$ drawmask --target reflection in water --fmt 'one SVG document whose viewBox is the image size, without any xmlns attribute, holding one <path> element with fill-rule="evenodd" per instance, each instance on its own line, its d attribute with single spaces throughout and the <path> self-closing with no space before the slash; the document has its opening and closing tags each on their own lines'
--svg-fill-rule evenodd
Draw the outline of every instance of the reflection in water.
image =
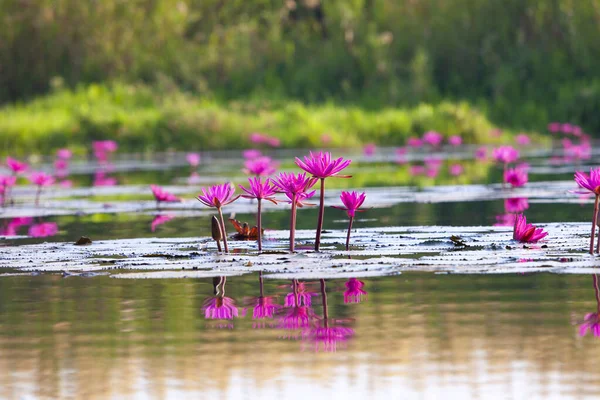
<svg viewBox="0 0 600 400">
<path fill-rule="evenodd" d="M 213 278 L 214 296 L 207 298 L 203 303 L 203 309 L 206 319 L 223 320 L 232 320 L 238 317 L 238 309 L 235 305 L 235 301 L 231 298 L 225 296 L 225 291 L 226 277 Z M 234 324 L 216 325 L 220 328 L 227 328 L 232 329 Z"/>
<path fill-rule="evenodd" d="M 580 324 L 579 331 L 579 336 L 585 336 L 588 331 L 592 333 L 592 335 L 596 337 L 600 337 L 600 292 L 598 284 L 598 275 L 594 274 L 593 277 L 593 283 L 594 287 L 597 306 L 595 313 L 587 313 L 584 318 L 584 321 Z"/>
<path fill-rule="evenodd" d="M 514 226 L 516 217 L 516 213 L 517 214 L 521 213 L 529 208 L 528 198 L 517 197 L 515 198 L 509 198 L 505 199 L 504 204 L 505 214 L 495 215 L 496 222 L 493 226 Z"/>
<path fill-rule="evenodd" d="M 58 233 L 58 227 L 57 223 L 53 222 L 41 222 L 43 223 L 38 223 L 30 226 L 28 233 L 28 236 L 36 238 L 40 238 L 54 236 Z"/>
<path fill-rule="evenodd" d="M 169 221 L 175 218 L 175 216 L 166 214 L 160 215 L 160 214 L 155 216 L 151 223 L 151 232 L 155 232 L 157 227 L 160 225 L 164 224 Z"/>
<path fill-rule="evenodd" d="M 359 303 L 367 299 L 367 292 L 363 288 L 365 283 L 355 278 L 351 278 L 344 284 L 346 288 L 344 295 L 344 304 L 353 303 Z"/>
<path fill-rule="evenodd" d="M 262 272 L 259 272 L 259 296 L 251 298 L 250 302 L 253 308 L 252 319 L 256 321 L 252 323 L 254 329 L 261 328 L 265 328 L 266 325 L 265 320 L 274 318 L 274 315 L 283 307 L 275 302 L 275 296 L 264 296 L 264 283 L 262 275 Z M 269 326 L 273 327 L 271 323 Z"/>
</svg>

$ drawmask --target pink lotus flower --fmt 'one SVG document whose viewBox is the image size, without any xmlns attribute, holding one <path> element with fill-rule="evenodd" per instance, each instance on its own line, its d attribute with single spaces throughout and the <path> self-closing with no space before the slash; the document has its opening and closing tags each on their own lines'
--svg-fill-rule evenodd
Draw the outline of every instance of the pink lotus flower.
<svg viewBox="0 0 600 400">
<path fill-rule="evenodd" d="M 55 181 L 54 177 L 50 175 L 43 172 L 33 172 L 29 177 L 30 182 L 38 186 L 48 186 L 53 185 Z"/>
<path fill-rule="evenodd" d="M 103 162 L 107 161 L 109 153 L 115 152 L 119 148 L 116 142 L 112 140 L 103 140 L 101 141 L 96 141 L 92 142 L 92 146 L 94 154 L 98 161 Z"/>
<path fill-rule="evenodd" d="M 54 165 L 55 169 L 60 170 L 64 170 L 68 168 L 69 164 L 68 160 L 64 159 L 58 159 L 54 161 Z"/>
<path fill-rule="evenodd" d="M 10 157 L 7 157 L 6 160 L 7 167 L 12 170 L 13 174 L 20 174 L 27 170 L 28 168 L 28 164 L 19 161 Z"/>
<path fill-rule="evenodd" d="M 462 175 L 464 171 L 464 167 L 460 164 L 456 163 L 457 164 L 451 164 L 449 168 L 449 171 L 450 175 L 454 176 L 458 176 Z"/>
<path fill-rule="evenodd" d="M 314 350 L 318 351 L 321 349 L 326 352 L 336 352 L 339 344 L 345 345 L 348 340 L 355 334 L 354 330 L 350 328 L 341 326 L 324 326 L 322 327 L 318 327 L 307 330 L 303 338 L 314 343 Z"/>
<path fill-rule="evenodd" d="M 531 142 L 529 136 L 523 133 L 521 133 L 515 137 L 515 141 L 518 145 L 525 146 L 529 145 Z"/>
<path fill-rule="evenodd" d="M 557 122 L 553 122 L 548 124 L 548 131 L 550 131 L 552 133 L 557 133 L 559 132 L 561 128 L 561 124 Z"/>
<path fill-rule="evenodd" d="M 365 211 L 363 210 L 359 210 L 360 206 L 364 203 L 366 196 L 364 192 L 360 194 L 354 191 L 352 192 L 342 191 L 340 198 L 345 207 L 335 206 L 331 207 L 347 211 L 347 215 L 352 218 L 355 217 L 355 211 Z"/>
<path fill-rule="evenodd" d="M 488 154 L 487 148 L 484 146 L 480 147 L 475 151 L 475 158 L 480 161 L 484 161 L 487 160 Z"/>
<path fill-rule="evenodd" d="M 365 283 L 355 278 L 350 278 L 345 284 L 346 290 L 344 293 L 344 304 L 353 303 L 359 303 L 363 301 L 363 297 L 367 298 L 367 292 L 363 288 Z"/>
<path fill-rule="evenodd" d="M 312 304 L 311 297 L 316 294 L 308 291 L 306 287 L 304 282 L 296 282 L 296 288 L 295 292 L 288 293 L 284 300 L 284 306 L 287 307 L 305 306 L 310 307 Z M 296 298 L 298 299 L 298 303 L 296 303 Z"/>
<path fill-rule="evenodd" d="M 505 170 L 504 175 L 504 182 L 509 184 L 514 187 L 520 187 L 525 185 L 528 181 L 528 175 L 526 170 L 519 168 L 509 169 Z"/>
<path fill-rule="evenodd" d="M 156 185 L 151 184 L 150 187 L 153 194 L 157 203 L 164 202 L 181 202 L 182 200 L 176 196 L 166 191 L 162 188 Z"/>
<path fill-rule="evenodd" d="M 246 194 L 242 194 L 241 197 L 252 199 L 257 199 L 258 206 L 257 217 L 257 229 L 258 227 L 257 238 L 259 251 L 262 251 L 262 219 L 261 215 L 262 211 L 262 199 L 267 200 L 277 205 L 276 201 L 273 197 L 277 191 L 277 189 L 270 179 L 265 180 L 263 183 L 260 177 L 248 178 L 250 186 L 248 190 L 240 184 L 239 186 Z"/>
<path fill-rule="evenodd" d="M 453 135 L 448 138 L 448 143 L 452 146 L 459 146 L 462 144 L 462 140 L 461 136 L 457 135 Z"/>
<path fill-rule="evenodd" d="M 584 322 L 580 325 L 579 330 L 579 335 L 583 337 L 588 331 L 592 333 L 592 335 L 596 337 L 600 337 L 600 317 L 598 313 L 587 313 L 584 318 Z"/>
<path fill-rule="evenodd" d="M 423 145 L 423 141 L 420 138 L 416 137 L 410 137 L 409 139 L 408 137 L 407 144 L 410 148 L 411 147 L 417 148 L 422 146 Z"/>
<path fill-rule="evenodd" d="M 28 236 L 37 238 L 44 237 L 55 236 L 58 232 L 58 227 L 57 223 L 53 222 L 48 222 L 44 223 L 41 223 L 33 225 L 29 228 Z"/>
<path fill-rule="evenodd" d="M 429 146 L 437 147 L 441 144 L 443 140 L 443 136 L 439 133 L 434 131 L 427 131 L 423 136 L 422 141 L 427 144 L 431 145 Z"/>
<path fill-rule="evenodd" d="M 592 168 L 589 175 L 583 172 L 575 172 L 574 177 L 576 183 L 582 188 L 596 195 L 600 195 L 600 168 Z"/>
<path fill-rule="evenodd" d="M 259 296 L 254 299 L 253 316 L 251 317 L 255 320 L 266 319 L 272 319 L 275 313 L 279 311 L 283 307 L 280 305 L 275 303 L 273 296 Z"/>
<path fill-rule="evenodd" d="M 72 156 L 72 151 L 66 148 L 61 148 L 63 149 L 58 149 L 56 153 L 57 158 L 64 160 L 69 160 Z"/>
<path fill-rule="evenodd" d="M 344 176 L 337 174 L 350 165 L 351 160 L 345 160 L 341 157 L 332 161 L 331 153 L 327 152 L 309 152 L 309 156 L 305 156 L 303 161 L 296 157 L 295 160 L 296 164 L 303 170 L 310 174 L 315 178 L 323 179 L 329 177 L 337 177 L 348 178 L 351 176 Z"/>
<path fill-rule="evenodd" d="M 221 235 L 224 245 L 225 252 L 228 253 L 227 234 L 221 208 L 237 200 L 241 196 L 234 196 L 235 188 L 229 183 L 219 185 L 215 185 L 209 188 L 201 188 L 203 194 L 196 197 L 200 202 L 209 207 L 217 208 L 220 219 L 220 223 Z"/>
<path fill-rule="evenodd" d="M 235 305 L 235 301 L 231 298 L 224 296 L 214 296 L 206 299 L 203 304 L 202 308 L 205 314 L 205 319 L 219 319 L 232 320 L 236 317 L 238 317 L 238 309 Z"/>
<path fill-rule="evenodd" d="M 264 156 L 256 158 L 252 159 L 249 159 L 244 162 L 244 167 L 243 172 L 247 174 L 258 176 L 268 176 L 274 174 L 279 166 L 279 163 L 275 162 L 269 157 Z"/>
<path fill-rule="evenodd" d="M 157 227 L 175 218 L 175 216 L 169 215 L 157 215 L 153 220 L 151 223 L 151 232 L 155 232 Z"/>
<path fill-rule="evenodd" d="M 363 154 L 368 157 L 370 157 L 374 155 L 376 150 L 376 145 L 373 143 L 368 143 L 370 144 L 366 144 L 363 148 Z"/>
<path fill-rule="evenodd" d="M 242 152 L 244 158 L 247 159 L 254 159 L 262 156 L 262 154 L 260 150 L 254 149 L 247 149 Z"/>
<path fill-rule="evenodd" d="M 535 243 L 542 239 L 549 234 L 541 228 L 537 228 L 531 224 L 527 224 L 526 218 L 523 213 L 516 215 L 513 233 L 513 239 L 523 243 Z"/>
<path fill-rule="evenodd" d="M 528 199 L 526 198 L 507 198 L 504 202 L 504 206 L 506 211 L 510 213 L 521 213 L 529 208 Z M 511 221 L 509 225 L 513 225 L 515 221 Z"/>
<path fill-rule="evenodd" d="M 493 150 L 493 156 L 496 161 L 506 164 L 514 162 L 518 159 L 520 153 L 516 149 L 511 146 L 501 146 Z"/>
<path fill-rule="evenodd" d="M 572 125 L 568 123 L 565 123 L 561 125 L 561 131 L 566 134 L 572 133 L 573 129 L 573 127 Z"/>
<path fill-rule="evenodd" d="M 312 311 L 309 307 L 303 306 L 297 306 L 290 308 L 280 320 L 280 328 L 288 330 L 296 330 L 300 329 L 307 328 L 311 325 L 315 317 L 314 313 Z"/>
<path fill-rule="evenodd" d="M 105 172 L 101 170 L 95 172 L 94 177 L 93 185 L 94 187 L 105 186 L 115 186 L 117 183 L 117 179 L 106 175 L 106 172 Z"/>
<path fill-rule="evenodd" d="M 186 159 L 189 165 L 193 167 L 197 167 L 200 164 L 201 158 L 200 154 L 196 153 L 189 153 L 186 155 Z"/>
<path fill-rule="evenodd" d="M 0 186 L 5 187 L 11 187 L 15 185 L 16 183 L 17 177 L 13 175 L 12 176 L 6 175 L 0 175 Z"/>
<path fill-rule="evenodd" d="M 581 127 L 576 125 L 574 127 L 573 125 L 572 134 L 574 136 L 579 137 L 583 135 L 583 131 Z"/>
</svg>

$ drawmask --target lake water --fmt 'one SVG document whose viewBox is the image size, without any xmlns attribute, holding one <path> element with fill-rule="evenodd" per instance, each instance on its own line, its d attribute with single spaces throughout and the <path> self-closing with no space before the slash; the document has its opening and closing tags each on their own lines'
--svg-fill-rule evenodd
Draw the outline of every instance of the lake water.
<svg viewBox="0 0 600 400">
<path fill-rule="evenodd" d="M 547 154 L 530 156 L 530 185 L 516 190 L 499 187 L 502 171 L 491 164 L 478 164 L 457 154 L 444 154 L 445 163 L 463 161 L 466 175 L 454 177 L 443 171 L 436 177 L 411 177 L 406 166 L 380 160 L 362 160 L 352 169 L 353 179 L 332 181 L 326 202 L 334 204 L 341 188 L 364 187 L 369 209 L 356 220 L 358 250 L 343 279 L 313 271 L 302 279 L 293 268 L 334 261 L 309 253 L 292 259 L 276 253 L 282 268 L 270 263 L 263 274 L 256 258 L 245 275 L 191 279 L 115 279 L 126 273 L 149 270 L 203 269 L 213 249 L 202 247 L 181 251 L 200 253 L 181 267 L 165 254 L 147 251 L 154 261 L 125 269 L 117 263 L 94 269 L 87 264 L 61 257 L 45 260 L 34 258 L 49 249 L 42 242 L 70 244 L 81 236 L 90 236 L 95 244 L 104 240 L 118 252 L 124 238 L 199 238 L 210 236 L 210 212 L 193 199 L 201 185 L 222 182 L 226 177 L 243 184 L 236 162 L 204 164 L 190 185 L 188 167 L 139 163 L 119 170 L 119 163 L 101 176 L 85 163 L 73 169 L 73 187 L 43 193 L 41 207 L 32 207 L 32 187 L 15 188 L 16 205 L 2 209 L 0 224 L 6 237 L 0 242 L 7 272 L 0 277 L 0 399 L 272 399 L 341 398 L 460 399 L 593 399 L 600 388 L 599 337 L 580 331 L 587 314 L 599 312 L 597 281 L 592 274 L 509 273 L 501 274 L 447 274 L 478 262 L 449 247 L 446 230 L 480 226 L 482 232 L 465 230 L 465 236 L 485 262 L 512 249 L 515 259 L 501 265 L 533 261 L 539 268 L 563 263 L 566 273 L 574 256 L 574 265 L 593 272 L 597 262 L 585 254 L 590 225 L 554 226 L 547 248 L 515 249 L 508 230 L 492 230 L 515 205 L 506 199 L 518 199 L 529 220 L 539 224 L 589 222 L 593 201 L 571 194 L 573 170 L 589 170 L 587 164 L 552 165 Z M 264 210 L 263 223 L 276 246 L 284 242 L 290 212 L 282 207 Z M 401 264 L 379 276 L 373 258 L 387 241 L 397 241 L 398 256 L 412 258 L 412 264 Z M 340 260 L 345 257 L 335 239 L 344 236 L 347 220 L 343 212 L 327 208 L 324 225 L 333 241 L 325 251 L 335 251 Z M 167 186 L 190 201 L 156 210 L 147 186 L 150 182 Z M 253 203 L 239 200 L 230 209 L 240 221 L 254 222 Z M 301 209 L 297 225 L 299 230 L 314 230 L 317 208 Z M 378 238 L 377 232 L 405 226 L 418 227 L 393 239 Z M 409 266 L 434 272 L 403 271 Z M 443 233 L 426 231 L 435 224 Z M 423 258 L 426 253 L 435 247 L 435 255 Z M 437 251 L 445 257 L 438 267 Z M 368 257 L 363 273 L 359 263 Z M 404 255 L 402 246 L 415 249 Z M 368 250 L 370 240 L 380 243 Z"/>
</svg>

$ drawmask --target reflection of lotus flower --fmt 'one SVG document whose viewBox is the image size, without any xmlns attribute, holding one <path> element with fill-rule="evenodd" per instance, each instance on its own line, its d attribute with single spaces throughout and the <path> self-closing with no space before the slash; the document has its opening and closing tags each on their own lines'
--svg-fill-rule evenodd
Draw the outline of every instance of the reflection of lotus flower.
<svg viewBox="0 0 600 400">
<path fill-rule="evenodd" d="M 328 326 L 324 327 L 319 327 L 307 330 L 303 338 L 313 342 L 315 351 L 319 351 L 321 349 L 326 352 L 335 352 L 339 344 L 345 345 L 348 339 L 354 335 L 354 330 L 348 327 L 336 326 L 331 327 Z"/>
<path fill-rule="evenodd" d="M 259 296 L 254 299 L 253 315 L 252 319 L 272 319 L 274 315 L 282 306 L 274 302 L 274 296 Z"/>
<path fill-rule="evenodd" d="M 363 154 L 368 157 L 373 156 L 375 153 L 376 149 L 376 145 L 373 143 L 368 143 L 370 144 L 366 144 L 363 148 Z"/>
<path fill-rule="evenodd" d="M 580 325 L 579 330 L 579 336 L 585 336 L 589 330 L 595 337 L 600 337 L 600 318 L 599 314 L 595 313 L 587 313 L 584 318 L 584 322 Z"/>
<path fill-rule="evenodd" d="M 529 208 L 528 199 L 526 198 L 507 198 L 504 202 L 504 206 L 506 211 L 510 213 L 521 213 Z"/>
<path fill-rule="evenodd" d="M 516 149 L 511 146 L 501 146 L 493 150 L 493 156 L 496 161 L 506 164 L 515 162 L 519 158 L 519 153 Z"/>
<path fill-rule="evenodd" d="M 515 214 L 503 214 L 495 216 L 497 222 L 493 225 L 495 226 L 514 226 L 515 220 Z"/>
<path fill-rule="evenodd" d="M 294 306 L 288 310 L 284 316 L 280 318 L 280 327 L 284 329 L 290 330 L 294 330 L 307 328 L 311 325 L 312 321 L 315 317 L 314 314 L 310 308 L 305 306 Z"/>
<path fill-rule="evenodd" d="M 0 236 L 16 236 L 19 227 L 31 224 L 33 220 L 31 217 L 17 217 L 12 219 L 11 219 L 7 226 L 0 230 Z"/>
<path fill-rule="evenodd" d="M 531 224 L 527 224 L 526 217 L 522 214 L 517 214 L 515 220 L 513 235 L 513 239 L 523 243 L 535 243 L 542 239 L 549 234 L 541 228 L 537 228 Z"/>
<path fill-rule="evenodd" d="M 55 236 L 58 232 L 58 225 L 54 222 L 47 222 L 45 223 L 41 223 L 33 225 L 29 228 L 28 236 L 37 238 L 44 237 Z"/>
<path fill-rule="evenodd" d="M 153 220 L 151 223 L 151 231 L 154 232 L 158 226 L 163 224 L 175 218 L 175 216 L 169 215 L 157 215 Z"/>
<path fill-rule="evenodd" d="M 162 188 L 159 186 L 151 184 L 150 187 L 153 194 L 157 203 L 164 202 L 181 202 L 182 200 L 176 196 L 166 191 Z"/>
<path fill-rule="evenodd" d="M 363 296 L 365 297 L 367 296 L 367 292 L 361 288 L 365 287 L 363 282 L 355 278 L 350 278 L 346 283 L 345 281 L 346 290 L 344 293 L 344 303 L 348 304 L 349 303 L 359 303 L 363 301 Z"/>
<path fill-rule="evenodd" d="M 524 185 L 528 182 L 528 175 L 526 170 L 521 168 L 515 168 L 513 169 L 509 169 L 505 170 L 504 175 L 504 182 L 509 184 L 513 187 L 520 187 Z"/>
<path fill-rule="evenodd" d="M 208 298 L 204 301 L 203 308 L 202 308 L 205 314 L 205 319 L 222 319 L 233 320 L 234 317 L 238 317 L 238 310 L 233 299 L 228 297 L 222 296 L 217 296 Z"/>
<path fill-rule="evenodd" d="M 296 293 L 293 292 L 286 295 L 284 302 L 284 307 L 294 307 L 298 305 L 307 306 L 311 307 L 311 297 L 316 293 L 308 292 L 304 282 L 296 282 L 297 288 Z M 296 295 L 297 294 L 299 304 L 296 304 Z"/>
</svg>

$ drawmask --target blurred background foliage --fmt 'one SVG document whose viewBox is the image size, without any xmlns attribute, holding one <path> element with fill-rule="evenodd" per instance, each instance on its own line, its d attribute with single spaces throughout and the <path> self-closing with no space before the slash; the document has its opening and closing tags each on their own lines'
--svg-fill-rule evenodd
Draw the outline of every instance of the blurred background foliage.
<svg viewBox="0 0 600 400">
<path fill-rule="evenodd" d="M 422 103 L 465 102 L 483 112 L 494 124 L 521 129 L 543 129 L 549 120 L 576 122 L 591 132 L 600 129 L 600 40 L 600 3 L 596 0 L 101 0 L 4 0 L 0 2 L 0 103 L 21 103 L 46 92 L 85 91 L 90 84 L 133 85 L 163 97 L 191 96 L 226 105 L 236 101 L 272 109 L 292 101 L 308 104 L 332 103 L 369 110 L 385 107 L 417 107 Z M 138 123 L 144 124 L 153 119 L 151 110 Z"/>
</svg>

